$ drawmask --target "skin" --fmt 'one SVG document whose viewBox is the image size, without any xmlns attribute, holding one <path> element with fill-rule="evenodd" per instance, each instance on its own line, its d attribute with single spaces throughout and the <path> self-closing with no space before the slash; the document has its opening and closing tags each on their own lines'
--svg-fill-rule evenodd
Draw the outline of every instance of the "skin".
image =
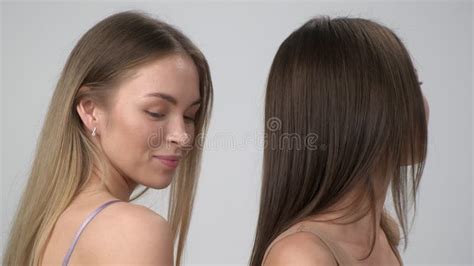
<svg viewBox="0 0 474 266">
<path fill-rule="evenodd" d="M 371 218 L 368 214 L 358 221 L 343 225 L 332 224 L 325 222 L 316 222 L 312 220 L 322 220 L 335 218 L 343 214 L 342 211 L 334 211 L 334 213 L 321 215 L 312 216 L 305 220 L 292 226 L 287 230 L 292 230 L 304 223 L 306 227 L 314 227 L 325 233 L 328 238 L 336 243 L 349 255 L 353 265 L 400 265 L 391 248 L 386 235 L 380 225 L 381 216 L 389 184 L 385 183 L 376 184 L 377 190 L 376 212 L 377 236 L 378 234 L 373 252 L 367 259 L 361 262 L 356 259 L 364 257 L 370 251 L 372 224 Z M 332 254 L 321 240 L 313 234 L 308 232 L 297 232 L 289 235 L 278 240 L 268 252 L 264 266 L 297 265 L 303 266 L 310 265 L 315 266 L 319 265 L 335 266 L 338 264 Z M 347 205 L 354 200 L 354 193 L 350 193 L 338 203 L 330 209 L 335 210 Z M 426 98 L 423 94 L 423 102 L 425 110 L 427 124 L 429 120 L 429 106 Z M 374 175 L 381 175 L 380 171 Z"/>
<path fill-rule="evenodd" d="M 426 116 L 427 114 L 427 123 L 429 123 L 429 121 L 430 111 L 428 102 L 424 94 L 423 95 L 423 100 Z"/>
<path fill-rule="evenodd" d="M 88 183 L 63 213 L 57 222 L 43 258 L 43 264 L 60 264 L 72 242 L 74 234 L 90 212 L 108 200 L 118 199 L 126 201 L 112 204 L 99 213 L 83 232 L 71 256 L 70 263 L 93 264 L 107 263 L 169 265 L 173 264 L 173 242 L 170 226 L 164 218 L 147 208 L 127 202 L 134 189 L 138 184 L 157 189 L 168 187 L 176 171 L 152 156 L 171 155 L 182 157 L 186 155 L 186 148 L 193 140 L 195 131 L 194 118 L 200 106 L 199 79 L 198 72 L 191 58 L 185 55 L 174 54 L 160 58 L 139 68 L 133 77 L 120 84 L 109 109 L 96 104 L 91 99 L 85 99 L 78 104 L 77 111 L 89 133 L 96 127 L 96 136 L 88 136 L 103 150 L 112 174 L 104 179 L 106 186 L 101 185 L 98 172 L 94 171 Z"/>
</svg>

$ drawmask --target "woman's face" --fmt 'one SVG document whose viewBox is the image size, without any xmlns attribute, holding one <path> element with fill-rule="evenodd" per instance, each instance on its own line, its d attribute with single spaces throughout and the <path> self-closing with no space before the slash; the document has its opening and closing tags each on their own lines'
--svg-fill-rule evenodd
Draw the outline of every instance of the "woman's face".
<svg viewBox="0 0 474 266">
<path fill-rule="evenodd" d="M 195 64 L 189 56 L 174 54 L 159 59 L 141 67 L 133 78 L 126 81 L 120 85 L 109 110 L 105 111 L 103 115 L 105 122 L 100 123 L 97 129 L 100 135 L 100 143 L 113 168 L 120 174 L 129 181 L 153 188 L 163 188 L 169 185 L 177 167 L 188 149 L 192 144 L 195 132 L 195 125 L 194 120 L 200 106 L 199 77 Z"/>
</svg>

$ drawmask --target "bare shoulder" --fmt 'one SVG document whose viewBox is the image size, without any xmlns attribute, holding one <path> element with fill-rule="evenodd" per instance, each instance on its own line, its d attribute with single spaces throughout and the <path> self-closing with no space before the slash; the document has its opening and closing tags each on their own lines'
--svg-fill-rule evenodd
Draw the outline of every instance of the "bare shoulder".
<svg viewBox="0 0 474 266">
<path fill-rule="evenodd" d="M 268 252 L 268 254 L 264 266 L 273 265 L 277 266 L 280 265 L 299 265 L 303 266 L 310 265 L 315 266 L 319 265 L 330 266 L 336 266 L 337 262 L 325 245 L 318 237 L 308 232 L 297 232 L 282 238 L 275 243 Z"/>
<path fill-rule="evenodd" d="M 86 228 L 89 232 L 84 237 L 83 241 L 88 246 L 82 246 L 84 262 L 97 263 L 146 263 L 158 265 L 173 265 L 173 239 L 170 226 L 166 220 L 158 214 L 151 210 L 143 206 L 125 202 L 119 202 L 109 206 L 100 212 L 96 218 Z"/>
</svg>

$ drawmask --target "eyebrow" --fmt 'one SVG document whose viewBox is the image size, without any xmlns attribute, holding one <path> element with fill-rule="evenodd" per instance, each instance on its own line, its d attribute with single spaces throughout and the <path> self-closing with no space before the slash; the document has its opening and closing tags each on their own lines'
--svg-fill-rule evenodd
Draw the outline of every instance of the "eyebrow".
<svg viewBox="0 0 474 266">
<path fill-rule="evenodd" d="M 165 100 L 169 102 L 174 105 L 177 105 L 177 99 L 172 96 L 167 94 L 155 92 L 154 93 L 150 93 L 144 96 L 147 97 L 157 97 Z M 193 102 L 190 106 L 193 106 L 201 103 L 201 99 L 197 99 L 197 100 Z"/>
</svg>

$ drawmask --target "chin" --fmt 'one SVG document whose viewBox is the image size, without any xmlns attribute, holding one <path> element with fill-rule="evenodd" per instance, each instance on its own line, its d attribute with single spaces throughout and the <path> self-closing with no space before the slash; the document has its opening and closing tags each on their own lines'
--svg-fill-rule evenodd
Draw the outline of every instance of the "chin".
<svg viewBox="0 0 474 266">
<path fill-rule="evenodd" d="M 147 186 L 156 189 L 163 189 L 169 186 L 171 183 L 174 176 L 174 173 L 163 173 L 165 174 L 153 175 L 148 179 L 147 178 L 148 183 Z"/>
</svg>

